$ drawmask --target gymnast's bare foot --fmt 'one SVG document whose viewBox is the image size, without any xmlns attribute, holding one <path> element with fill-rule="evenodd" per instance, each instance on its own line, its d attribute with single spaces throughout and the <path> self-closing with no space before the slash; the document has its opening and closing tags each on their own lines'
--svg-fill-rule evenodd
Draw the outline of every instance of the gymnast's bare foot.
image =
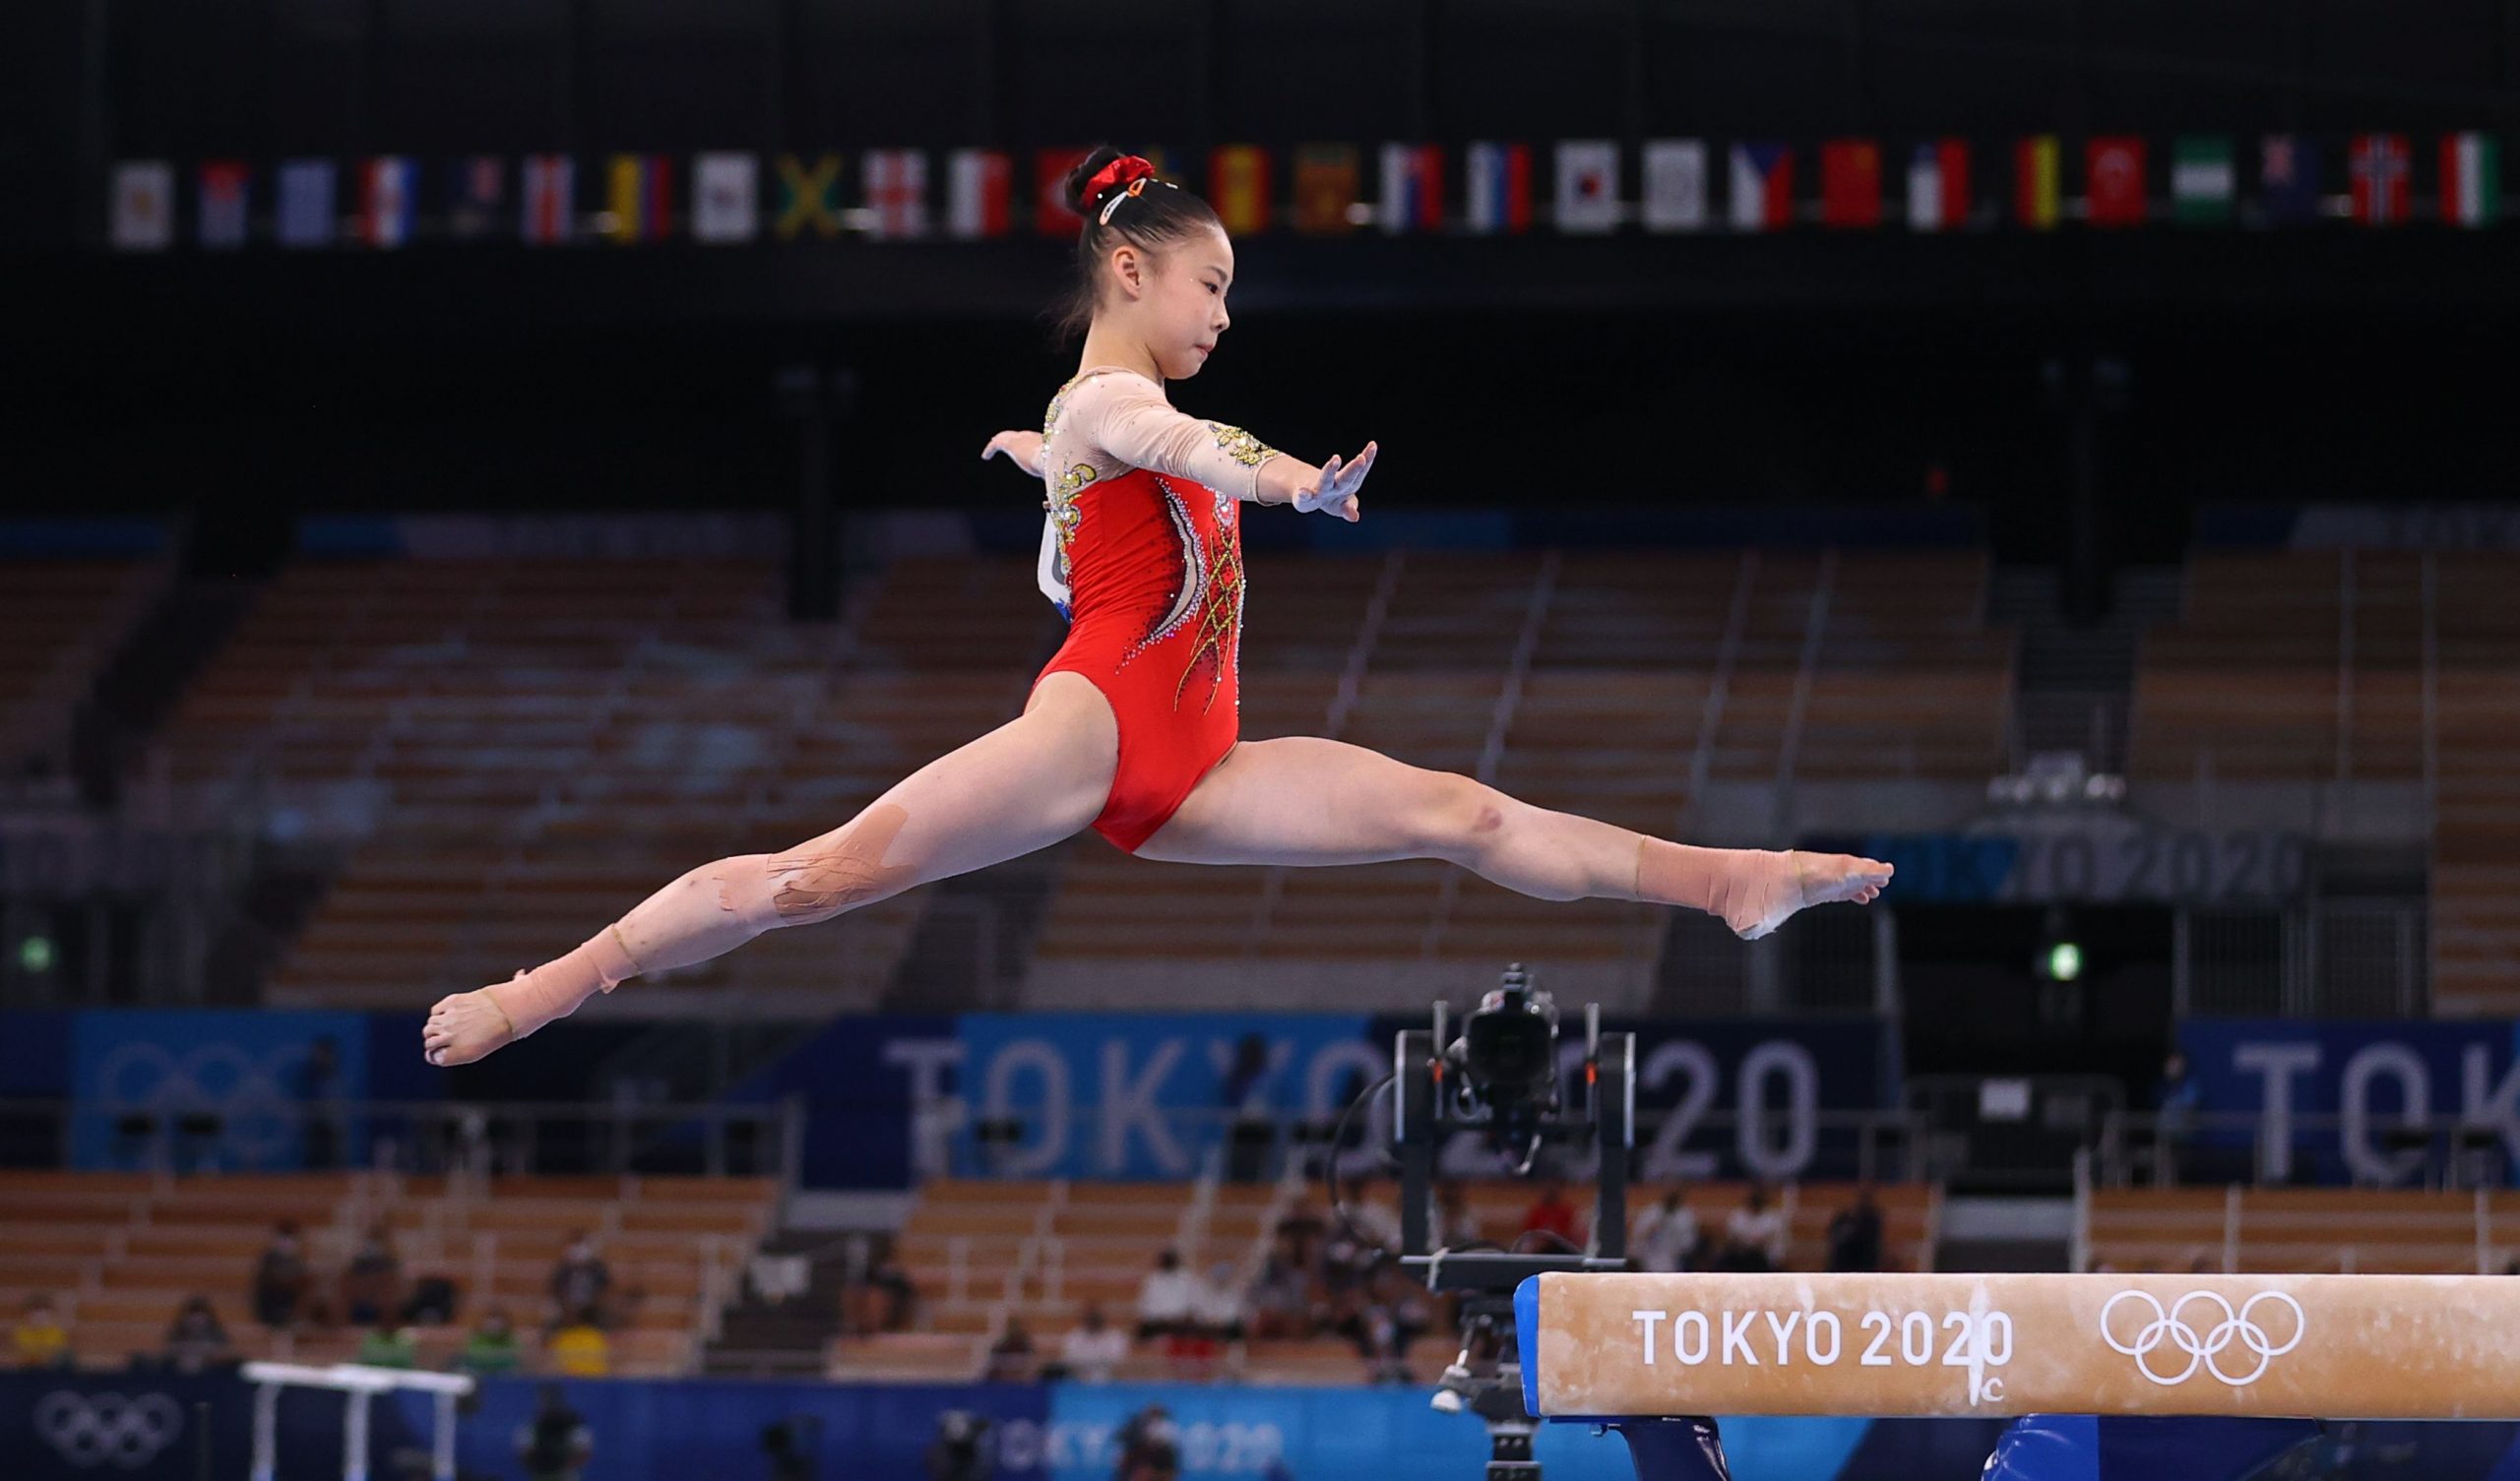
<svg viewBox="0 0 2520 1481">
<path fill-rule="evenodd" d="M 1761 855 L 1762 874 L 1736 893 L 1732 907 L 1725 914 L 1726 923 L 1743 940 L 1763 939 L 1799 909 L 1836 900 L 1869 904 L 1893 877 L 1893 865 L 1845 854 L 1821 854 L 1796 850 Z"/>
<path fill-rule="evenodd" d="M 424 1056 L 431 1065 L 450 1067 L 475 1062 L 516 1038 L 513 1022 L 486 989 L 446 996 L 434 1005 L 423 1028 Z"/>
</svg>

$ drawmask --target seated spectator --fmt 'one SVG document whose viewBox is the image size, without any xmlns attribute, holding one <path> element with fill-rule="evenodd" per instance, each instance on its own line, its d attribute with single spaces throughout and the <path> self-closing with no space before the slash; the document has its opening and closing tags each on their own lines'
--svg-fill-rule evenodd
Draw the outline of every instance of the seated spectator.
<svg viewBox="0 0 2520 1481">
<path fill-rule="evenodd" d="M 401 1298 L 401 1265 L 384 1223 L 372 1223 L 343 1271 L 338 1285 L 342 1320 L 353 1326 L 368 1327 L 381 1323 L 396 1310 Z"/>
<path fill-rule="evenodd" d="M 418 1366 L 415 1335 L 410 1328 L 395 1327 L 390 1320 L 378 1319 L 363 1335 L 355 1357 L 356 1363 L 379 1368 L 412 1369 Z"/>
<path fill-rule="evenodd" d="M 546 1343 L 547 1358 L 553 1370 L 568 1377 L 603 1377 L 609 1373 L 609 1352 L 608 1341 L 592 1309 L 580 1308 L 553 1333 Z"/>
<path fill-rule="evenodd" d="M 410 1281 L 410 1295 L 403 1301 L 400 1316 L 405 1325 L 418 1327 L 442 1327 L 454 1323 L 458 1301 L 458 1289 L 454 1280 L 443 1274 L 424 1274 Z"/>
<path fill-rule="evenodd" d="M 1068 1331 L 1061 1344 L 1061 1362 L 1070 1380 L 1090 1384 L 1108 1384 L 1117 1365 L 1127 1357 L 1131 1345 L 1127 1334 L 1109 1325 L 1099 1303 L 1087 1303 L 1082 1313 L 1080 1326 Z"/>
<path fill-rule="evenodd" d="M 66 1368 L 70 1363 L 68 1334 L 57 1319 L 52 1301 L 48 1296 L 39 1293 L 29 1295 L 13 1331 L 13 1343 L 17 1367 L 24 1369 Z"/>
<path fill-rule="evenodd" d="M 1232 1265 L 1221 1262 L 1213 1265 L 1206 1279 L 1192 1274 L 1190 1306 L 1186 1320 L 1169 1330 L 1165 1339 L 1165 1352 L 1175 1379 L 1200 1383 L 1212 1378 L 1228 1343 L 1240 1340 L 1243 1334 L 1242 1309 Z"/>
<path fill-rule="evenodd" d="M 456 1366 L 460 1371 L 476 1376 L 491 1376 L 515 1373 L 521 1365 L 522 1353 L 509 1315 L 504 1308 L 492 1308 L 485 1315 L 480 1324 L 468 1337 L 456 1360 Z"/>
<path fill-rule="evenodd" d="M 1520 1231 L 1525 1238 L 1535 1235 L 1553 1236 L 1561 1244 L 1545 1239 L 1517 1244 L 1518 1249 L 1541 1252 L 1563 1251 L 1568 1248 L 1581 1249 L 1576 1208 L 1566 1198 L 1563 1180 L 1552 1178 L 1544 1183 L 1540 1195 L 1526 1211 Z"/>
<path fill-rule="evenodd" d="M 1009 1315 L 1004 1329 L 987 1351 L 984 1381 L 995 1383 L 1031 1383 L 1039 1379 L 1039 1359 L 1029 1331 L 1020 1318 Z"/>
<path fill-rule="evenodd" d="M 1764 1184 L 1752 1183 L 1745 1196 L 1745 1203 L 1728 1217 L 1716 1267 L 1728 1271 L 1756 1272 L 1782 1269 L 1786 1260 L 1789 1232 L 1784 1210 L 1770 1205 Z"/>
<path fill-rule="evenodd" d="M 556 1313 L 584 1314 L 593 1325 L 602 1326 L 604 1300 L 610 1285 L 610 1272 L 584 1230 L 572 1230 L 566 1247 L 553 1267 L 548 1286 Z"/>
<path fill-rule="evenodd" d="M 871 1261 L 864 1276 L 846 1287 L 843 1294 L 844 1328 L 854 1335 L 906 1330 L 912 1324 L 918 1299 L 914 1284 L 889 1249 L 881 1257 Z"/>
<path fill-rule="evenodd" d="M 1235 1268 L 1231 1262 L 1220 1261 L 1212 1265 L 1205 1280 L 1201 1281 L 1193 1306 L 1192 1319 L 1202 1331 L 1222 1341 L 1238 1341 L 1245 1335 L 1244 1310 Z"/>
<path fill-rule="evenodd" d="M 1630 1249 L 1639 1269 L 1667 1273 L 1691 1268 L 1701 1236 L 1695 1212 L 1686 1206 L 1684 1191 L 1676 1189 L 1668 1192 L 1659 1203 L 1639 1213 L 1631 1236 Z"/>
<path fill-rule="evenodd" d="M 165 1357 L 168 1366 L 183 1374 L 198 1374 L 232 1359 L 229 1340 L 208 1298 L 197 1294 L 186 1301 L 166 1332 Z"/>
<path fill-rule="evenodd" d="M 289 1328 L 308 1313 L 303 1309 L 313 1279 L 296 1223 L 284 1220 L 275 1225 L 272 1239 L 258 1259 L 252 1282 L 252 1302 L 256 1321 L 273 1329 Z"/>
<path fill-rule="evenodd" d="M 1280 1218 L 1276 1232 L 1280 1234 L 1291 1234 L 1308 1247 L 1322 1239 L 1327 1230 L 1327 1224 L 1320 1210 L 1311 1204 L 1298 1203 Z"/>
<path fill-rule="evenodd" d="M 1854 1203 L 1834 1214 L 1827 1229 L 1828 1270 L 1850 1272 L 1876 1271 L 1883 1268 L 1883 1228 L 1881 1214 L 1869 1184 L 1858 1188 Z"/>
<path fill-rule="evenodd" d="M 1302 1240 L 1282 1225 L 1270 1252 L 1246 1291 L 1245 1302 L 1252 1335 L 1265 1339 L 1299 1339 L 1312 1335 L 1315 1306 L 1312 1271 L 1304 1258 Z"/>
<path fill-rule="evenodd" d="M 1201 1295 L 1198 1276 L 1183 1268 L 1177 1252 L 1167 1248 L 1158 1255 L 1154 1269 L 1142 1279 L 1137 1301 L 1138 1335 L 1143 1338 L 1168 1335 L 1193 1327 Z"/>
</svg>

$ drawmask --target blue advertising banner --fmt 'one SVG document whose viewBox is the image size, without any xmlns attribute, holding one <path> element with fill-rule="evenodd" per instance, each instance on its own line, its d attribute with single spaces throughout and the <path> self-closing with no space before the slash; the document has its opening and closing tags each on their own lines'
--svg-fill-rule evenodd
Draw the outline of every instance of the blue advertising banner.
<svg viewBox="0 0 2520 1481">
<path fill-rule="evenodd" d="M 1852 1178 L 1858 1173 L 1858 1136 L 1844 1113 L 1879 1110 L 1897 1099 L 1893 1040 L 1878 1020 L 1863 1018 L 1784 1022 L 1751 1019 L 1635 1020 L 1609 1018 L 1604 1027 L 1637 1034 L 1637 1153 L 1634 1176 L 1649 1182 L 1726 1178 Z M 1494 1170 L 1478 1134 L 1464 1133 L 1443 1150 L 1439 1167 L 1456 1175 L 1475 1176 Z M 1561 1094 L 1571 1100 L 1577 1092 L 1583 1053 L 1580 1021 L 1561 1024 Z M 1387 1048 L 1402 1028 L 1424 1026 L 1422 1019 L 1376 1018 L 1371 1038 Z"/>
<path fill-rule="evenodd" d="M 1128 1421 L 1157 1404 L 1167 1410 L 1183 1481 L 1454 1481 L 1478 1474 L 1488 1455 L 1484 1429 L 1471 1416 L 1434 1414 L 1423 1388 L 1280 1388 L 1202 1386 L 860 1386 L 760 1381 L 541 1381 L 491 1379 L 461 1409 L 455 1444 L 460 1476 L 519 1476 L 520 1452 L 546 1389 L 583 1429 L 591 1451 L 588 1481 L 692 1481 L 778 1475 L 800 1481 L 930 1481 L 938 1475 L 987 1475 L 995 1481 L 1110 1481 Z M 0 1373 L 0 1450 L 10 1481 L 67 1481 L 103 1475 L 150 1481 L 247 1476 L 252 1460 L 253 1388 L 234 1375 Z M 1733 1473 L 1748 1481 L 1941 1481 L 1976 1473 L 2004 1426 L 2001 1420 L 1722 1419 L 1719 1424 Z M 2520 1427 L 2509 1423 L 2387 1423 L 2332 1427 L 2305 1474 L 2377 1480 L 2505 1481 Z M 275 1481 L 333 1481 L 344 1473 L 344 1402 L 338 1394 L 289 1389 L 278 1405 Z M 370 1407 L 370 1475 L 424 1474 L 434 1407 L 423 1395 L 383 1396 Z M 1551 1481 L 1623 1481 L 1634 1475 L 1623 1442 L 1576 1424 L 1549 1424 L 1540 1430 L 1536 1453 Z M 957 1471 L 942 1436 L 947 1415 L 965 1416 L 978 1467 Z M 795 1462 L 776 1470 L 768 1448 L 783 1441 Z"/>
<path fill-rule="evenodd" d="M 953 1118 L 952 1097 L 963 1049 L 952 1015 L 837 1018 L 802 1045 L 738 1083 L 720 1098 L 733 1104 L 775 1104 L 792 1095 L 804 1097 L 807 1113 L 800 1166 L 800 1183 L 809 1188 L 902 1188 L 911 1186 L 921 1163 L 921 1137 L 932 1138 L 925 1171 L 942 1171 L 942 1123 Z"/>
<path fill-rule="evenodd" d="M 1022 1140 L 992 1157 L 988 1170 L 1000 1176 L 1175 1180 L 1193 1176 L 1238 1108 L 1308 1119 L 1332 1117 L 1363 1086 L 1389 1070 L 1391 1040 L 1369 1038 L 1367 1018 L 1336 1015 L 982 1014 L 960 1018 L 962 1099 L 973 1117 L 1020 1124 Z M 1246 1041 L 1256 1036 L 1263 1058 L 1257 1075 L 1234 1076 Z M 1228 1080 L 1236 1080 L 1236 1095 L 1228 1103 Z"/>
<path fill-rule="evenodd" d="M 2251 1116 L 2261 1130 L 2262 1141 L 2241 1130 L 2203 1139 L 2241 1147 L 2263 1145 L 2263 1175 L 2276 1182 L 2302 1178 L 2392 1184 L 2413 1175 L 2404 1153 L 2384 1146 L 2384 1131 L 2408 1119 L 2456 1117 L 2498 1132 L 2507 1165 L 2520 1165 L 2520 1052 L 2515 1052 L 2515 1025 L 2507 1021 L 2339 1021 L 2188 1019 L 2178 1029 L 2201 1112 Z"/>
<path fill-rule="evenodd" d="M 253 1390 L 233 1374 L 191 1376 L 146 1372 L 103 1374 L 15 1372 L 0 1374 L 0 1469 L 12 1481 L 61 1481 L 107 1476 L 133 1481 L 194 1481 L 197 1476 L 248 1476 L 252 1457 Z M 282 1442 L 274 1481 L 336 1481 L 343 1473 L 344 1405 L 339 1395 L 302 1390 L 283 1397 L 276 1412 Z M 370 1453 L 380 1461 L 401 1452 L 426 1451 L 429 1418 L 424 1404 L 406 1412 L 390 1403 L 371 1410 Z M 380 1464 L 375 1475 L 400 1474 Z"/>
<path fill-rule="evenodd" d="M 689 1380 L 673 1382 L 577 1381 L 548 1385 L 523 1378 L 484 1381 L 459 1434 L 457 1459 L 462 1475 L 519 1476 L 520 1443 L 546 1387 L 584 1423 L 592 1452 L 589 1481 L 692 1481 L 776 1476 L 767 1448 L 777 1426 L 801 1463 L 797 1474 L 818 1481 L 930 1481 L 929 1455 L 949 1412 L 977 1419 L 976 1446 L 993 1481 L 1035 1481 L 1045 1476 L 1050 1389 L 1044 1386 L 838 1385 L 806 1381 Z M 395 1400 L 408 1424 L 425 1424 L 428 1404 L 421 1395 L 402 1394 Z"/>
<path fill-rule="evenodd" d="M 1150 1405 L 1164 1406 L 1173 1427 L 1182 1481 L 1453 1481 L 1480 1474 L 1489 1456 L 1485 1429 L 1474 1416 L 1435 1414 L 1423 1388 L 1239 1388 L 1165 1385 L 1069 1386 L 1060 1386 L 1052 1401 L 1047 1481 L 1109 1481 L 1118 1471 L 1123 1428 Z M 1550 1481 L 1633 1481 L 1624 1442 L 1595 1435 L 1585 1427 L 1548 1425 L 1538 1435 L 1537 1457 Z"/>
<path fill-rule="evenodd" d="M 2309 854 L 2307 841 L 2298 833 L 2278 828 L 2208 830 L 2170 827 L 2139 818 L 2109 814 L 2052 820 L 2002 831 L 1909 834 L 1878 833 L 1812 840 L 1812 846 L 1850 849 L 1891 863 L 1898 871 L 1901 898 L 1915 902 L 2259 902 L 2296 897 L 2304 886 Z"/>
<path fill-rule="evenodd" d="M 957 1075 L 935 1080 L 941 1095 L 950 1084 L 965 1115 L 1014 1124 L 1019 1139 L 980 1166 L 967 1142 L 962 1172 L 1007 1176 L 1152 1179 L 1192 1177 L 1237 1112 L 1319 1123 L 1337 1117 L 1361 1090 L 1388 1072 L 1395 1033 L 1420 1020 L 1325 1015 L 966 1015 L 960 1021 Z M 1879 1109 L 1896 1098 L 1889 1037 L 1875 1019 L 1780 1023 L 1751 1020 L 1611 1022 L 1638 1032 L 1639 1169 L 1645 1178 L 1853 1176 L 1857 1169 L 1856 1134 L 1830 1114 Z M 1447 1151 L 1451 1171 L 1478 1172 L 1476 1135 Z M 1582 1042 L 1570 1026 L 1560 1050 L 1570 1088 L 1579 1071 Z M 1379 1097 L 1359 1120 L 1375 1137 L 1387 1134 L 1387 1101 Z"/>
<path fill-rule="evenodd" d="M 339 1161 L 346 1149 L 362 1144 L 359 1129 L 327 1107 L 365 1096 L 368 1037 L 366 1017 L 347 1013 L 102 1011 L 80 1014 L 73 1028 L 72 1086 L 77 1102 L 71 1141 L 72 1165 L 84 1169 L 136 1168 L 162 1154 L 182 1168 L 232 1171 L 290 1170 Z M 312 1073 L 318 1044 L 330 1044 L 331 1074 Z"/>
</svg>

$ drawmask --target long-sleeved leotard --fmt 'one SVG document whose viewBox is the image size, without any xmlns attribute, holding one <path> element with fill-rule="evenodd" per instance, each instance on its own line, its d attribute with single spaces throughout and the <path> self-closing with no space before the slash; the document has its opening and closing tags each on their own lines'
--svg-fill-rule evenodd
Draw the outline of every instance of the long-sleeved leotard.
<svg viewBox="0 0 2520 1481">
<path fill-rule="evenodd" d="M 1157 384 L 1133 372 L 1108 367 L 1089 369 L 1059 391 L 1045 413 L 1041 466 L 1049 501 L 1038 576 L 1043 592 L 1071 618 L 1069 637 L 1041 673 L 1074 672 L 1093 682 L 1111 704 L 1118 728 L 1118 764 L 1108 799 L 1092 827 L 1114 845 L 1132 853 L 1167 821 L 1201 778 L 1231 750 L 1238 735 L 1237 665 L 1243 599 L 1237 503 L 1256 498 L 1258 468 L 1276 453 L 1243 430 L 1187 416 L 1171 408 Z"/>
</svg>

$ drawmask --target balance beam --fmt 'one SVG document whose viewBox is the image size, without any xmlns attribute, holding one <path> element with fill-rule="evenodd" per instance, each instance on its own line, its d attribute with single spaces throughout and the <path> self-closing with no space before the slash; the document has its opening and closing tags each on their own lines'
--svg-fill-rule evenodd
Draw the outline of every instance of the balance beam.
<svg viewBox="0 0 2520 1481">
<path fill-rule="evenodd" d="M 2520 1276 L 2069 1274 L 1545 1274 L 1524 1280 L 1515 1297 L 1526 1409 L 1535 1416 L 1592 1418 L 1687 1415 L 2005 1416 L 2047 1414 L 2409 1419 L 2520 1419 Z"/>
</svg>

